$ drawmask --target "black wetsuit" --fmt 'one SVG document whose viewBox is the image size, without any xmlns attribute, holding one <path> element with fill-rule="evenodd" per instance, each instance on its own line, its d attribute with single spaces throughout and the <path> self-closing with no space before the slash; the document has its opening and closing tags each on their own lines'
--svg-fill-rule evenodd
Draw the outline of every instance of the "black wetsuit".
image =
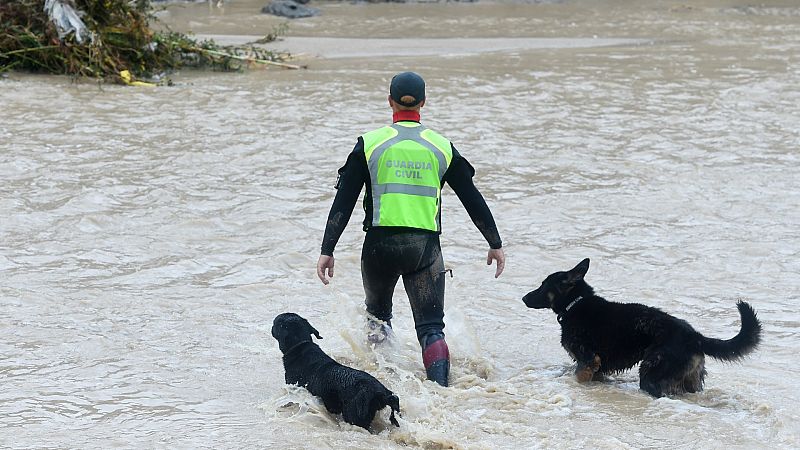
<svg viewBox="0 0 800 450">
<path fill-rule="evenodd" d="M 366 234 L 361 256 L 362 278 L 365 290 L 367 312 L 388 323 L 392 315 L 392 294 L 399 277 L 403 277 L 404 286 L 412 308 L 417 335 L 424 351 L 428 344 L 443 336 L 444 266 L 439 240 L 439 233 L 420 229 L 397 227 L 372 227 L 372 209 L 370 176 L 366 160 L 363 140 L 359 137 L 358 141 L 343 167 L 338 170 L 339 178 L 336 185 L 338 190 L 329 214 L 321 249 L 321 254 L 332 256 L 336 245 L 349 220 L 363 186 L 367 186 L 364 227 Z M 453 155 L 449 166 L 443 177 L 443 181 L 450 185 L 464 206 L 473 222 L 493 249 L 501 248 L 502 244 L 492 215 L 483 197 L 474 185 L 472 179 L 475 169 L 452 146 Z"/>
</svg>

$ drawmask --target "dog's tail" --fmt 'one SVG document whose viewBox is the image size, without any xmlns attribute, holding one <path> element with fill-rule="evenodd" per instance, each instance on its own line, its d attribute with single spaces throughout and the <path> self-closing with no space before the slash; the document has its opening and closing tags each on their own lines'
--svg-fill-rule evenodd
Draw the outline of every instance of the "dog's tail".
<svg viewBox="0 0 800 450">
<path fill-rule="evenodd" d="M 393 393 L 389 392 L 384 399 L 386 404 L 391 407 L 390 422 L 395 426 L 399 427 L 399 423 L 394 415 L 396 411 L 400 416 L 399 398 Z"/>
<path fill-rule="evenodd" d="M 737 304 L 741 319 L 741 328 L 738 334 L 733 338 L 726 340 L 717 339 L 713 338 L 701 337 L 702 349 L 705 354 L 717 359 L 727 361 L 737 361 L 756 348 L 760 341 L 762 328 L 754 310 L 747 302 L 739 301 Z"/>
</svg>

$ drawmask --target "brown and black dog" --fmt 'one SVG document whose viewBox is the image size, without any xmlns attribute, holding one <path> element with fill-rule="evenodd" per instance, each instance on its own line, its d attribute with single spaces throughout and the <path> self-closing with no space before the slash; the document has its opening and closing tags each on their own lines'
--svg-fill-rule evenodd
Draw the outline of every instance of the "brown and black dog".
<svg viewBox="0 0 800 450">
<path fill-rule="evenodd" d="M 613 374 L 627 370 L 640 362 L 640 388 L 655 397 L 702 391 L 706 373 L 704 354 L 725 361 L 737 361 L 755 349 L 760 342 L 761 326 L 752 307 L 741 300 L 737 305 L 741 319 L 741 329 L 736 336 L 728 340 L 708 338 L 693 329 L 691 325 L 656 308 L 634 303 L 628 304 L 608 301 L 594 294 L 594 289 L 583 280 L 590 264 L 587 257 L 571 270 L 551 274 L 542 283 L 540 287 L 524 296 L 523 301 L 529 308 L 554 310 L 561 326 L 561 344 L 577 363 L 576 376 L 579 381 L 601 380 L 605 374 Z"/>
</svg>

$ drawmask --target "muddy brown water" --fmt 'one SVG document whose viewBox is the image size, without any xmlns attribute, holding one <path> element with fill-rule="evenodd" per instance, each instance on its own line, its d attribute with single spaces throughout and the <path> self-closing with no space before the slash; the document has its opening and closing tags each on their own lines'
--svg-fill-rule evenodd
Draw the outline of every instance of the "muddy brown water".
<svg viewBox="0 0 800 450">
<path fill-rule="evenodd" d="M 64 78 L 14 74 L 0 81 L 0 444 L 10 448 L 643 448 L 799 448 L 797 369 L 800 254 L 800 7 L 795 2 L 695 1 L 584 1 L 552 3 L 396 4 L 323 3 L 320 17 L 291 22 L 285 40 L 272 45 L 297 53 L 307 70 L 254 69 L 242 73 L 184 72 L 172 76 L 175 86 L 150 89 L 74 83 Z M 389 77 L 401 70 L 417 70 L 429 83 L 422 121 L 449 137 L 476 168 L 476 182 L 495 214 L 509 261 L 499 280 L 485 264 L 486 245 L 451 191 L 445 189 L 442 238 L 446 264 L 456 275 L 447 284 L 446 331 L 454 360 L 449 390 L 425 382 L 405 294 L 397 288 L 394 340 L 375 349 L 365 343 L 359 263 L 362 215 L 357 209 L 337 248 L 336 278 L 324 288 L 313 273 L 337 171 L 359 135 L 390 120 L 386 99 Z M 687 320 L 705 335 L 729 339 L 739 327 L 736 300 L 750 301 L 764 324 L 763 346 L 740 364 L 709 361 L 705 392 L 678 398 L 653 399 L 639 391 L 636 370 L 599 384 L 579 385 L 571 374 L 574 367 L 559 343 L 559 328 L 553 313 L 525 308 L 520 298 L 551 272 L 569 268 L 586 256 L 593 260 L 587 279 L 608 300 L 646 302 Z M 319 345 L 340 361 L 373 373 L 401 396 L 400 429 L 386 427 L 388 412 L 377 419 L 373 435 L 343 423 L 303 390 L 284 386 L 279 349 L 269 333 L 273 316 L 287 310 L 305 315 L 324 336 Z M 158 17 L 176 30 L 236 38 L 265 35 L 283 20 L 259 14 L 261 2 L 169 5 Z"/>
</svg>

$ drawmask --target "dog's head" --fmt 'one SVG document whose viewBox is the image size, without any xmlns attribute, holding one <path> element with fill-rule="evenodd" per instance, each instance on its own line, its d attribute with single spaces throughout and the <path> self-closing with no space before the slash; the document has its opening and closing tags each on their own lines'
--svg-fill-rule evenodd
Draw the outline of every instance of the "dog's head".
<svg viewBox="0 0 800 450">
<path fill-rule="evenodd" d="M 322 339 L 318 331 L 304 318 L 294 313 L 282 313 L 275 317 L 271 331 L 274 338 L 278 341 L 280 350 L 284 353 L 299 343 L 312 341 L 312 335 L 318 339 Z"/>
<path fill-rule="evenodd" d="M 572 269 L 565 272 L 556 272 L 550 275 L 544 280 L 539 288 L 530 292 L 523 297 L 523 302 L 530 308 L 540 309 L 549 308 L 558 313 L 561 313 L 569 303 L 580 295 L 580 293 L 587 286 L 583 279 L 588 270 L 590 261 L 587 257 Z"/>
</svg>

